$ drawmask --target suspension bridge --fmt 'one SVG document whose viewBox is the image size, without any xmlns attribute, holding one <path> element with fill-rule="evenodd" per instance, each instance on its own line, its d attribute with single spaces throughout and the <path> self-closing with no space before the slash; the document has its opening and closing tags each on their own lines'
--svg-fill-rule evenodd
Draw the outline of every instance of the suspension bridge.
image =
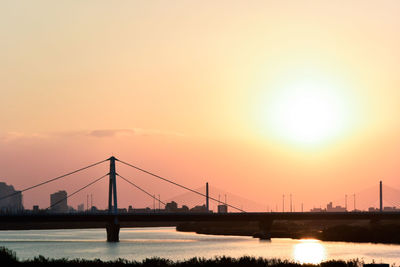
<svg viewBox="0 0 400 267">
<path fill-rule="evenodd" d="M 39 183 L 12 194 L 0 196 L 0 201 L 16 195 L 65 178 L 69 176 L 83 171 L 108 161 L 109 165 L 109 172 L 99 177 L 49 206 L 48 210 L 89 187 L 108 177 L 109 178 L 108 209 L 106 213 L 51 213 L 47 212 L 36 214 L 0 214 L 0 229 L 59 229 L 106 228 L 108 242 L 119 242 L 120 227 L 130 227 L 143 224 L 159 226 L 174 226 L 181 222 L 230 222 L 234 221 L 243 222 L 258 222 L 262 236 L 268 237 L 272 224 L 274 220 L 369 220 L 375 222 L 382 220 L 400 220 L 400 212 L 384 212 L 380 211 L 368 212 L 305 212 L 247 212 L 241 208 L 227 203 L 208 195 L 208 190 L 204 193 L 176 182 L 170 179 L 116 158 L 113 156 L 109 158 Z M 118 213 L 117 178 L 141 191 L 158 202 L 167 205 L 161 199 L 150 193 L 116 171 L 116 162 L 124 165 L 195 194 L 203 197 L 206 203 L 206 212 L 166 212 L 155 211 L 151 213 Z M 236 211 L 228 213 L 214 213 L 209 210 L 209 200 L 219 202 Z"/>
</svg>

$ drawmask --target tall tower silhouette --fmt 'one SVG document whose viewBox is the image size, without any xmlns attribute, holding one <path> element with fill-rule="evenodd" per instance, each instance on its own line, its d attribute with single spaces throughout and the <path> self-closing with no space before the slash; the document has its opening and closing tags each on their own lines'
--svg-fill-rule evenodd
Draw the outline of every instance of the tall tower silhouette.
<svg viewBox="0 0 400 267">
<path fill-rule="evenodd" d="M 113 156 L 109 158 L 110 162 L 109 182 L 109 199 L 108 212 L 113 214 L 117 214 L 118 210 L 117 201 L 116 179 L 115 160 L 117 159 Z"/>
</svg>

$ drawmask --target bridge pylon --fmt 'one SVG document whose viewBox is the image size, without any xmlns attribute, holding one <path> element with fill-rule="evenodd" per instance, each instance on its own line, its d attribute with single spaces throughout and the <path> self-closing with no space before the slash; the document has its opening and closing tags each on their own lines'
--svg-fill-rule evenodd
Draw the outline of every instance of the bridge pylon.
<svg viewBox="0 0 400 267">
<path fill-rule="evenodd" d="M 110 242 L 119 242 L 119 235 L 120 227 L 117 216 L 118 212 L 117 198 L 116 181 L 116 171 L 115 164 L 116 158 L 112 155 L 108 160 L 110 161 L 109 184 L 109 193 L 108 212 L 113 215 L 112 220 L 108 222 L 106 226 L 107 234 L 107 241 Z"/>
<path fill-rule="evenodd" d="M 110 163 L 109 182 L 109 193 L 108 212 L 111 214 L 117 214 L 118 210 L 117 201 L 116 179 L 116 171 L 115 164 L 116 158 L 113 156 L 109 158 Z"/>
</svg>

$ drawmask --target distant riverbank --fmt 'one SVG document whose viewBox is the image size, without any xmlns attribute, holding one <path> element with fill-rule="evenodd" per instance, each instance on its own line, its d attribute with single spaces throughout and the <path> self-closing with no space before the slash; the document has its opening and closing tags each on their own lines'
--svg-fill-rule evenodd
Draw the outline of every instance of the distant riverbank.
<svg viewBox="0 0 400 267">
<path fill-rule="evenodd" d="M 324 241 L 362 242 L 390 244 L 400 244 L 400 224 L 396 222 L 372 222 L 368 221 L 362 222 L 358 221 L 354 222 L 333 221 L 303 221 L 299 222 L 287 221 L 279 221 L 273 223 L 269 233 L 261 232 L 258 222 L 251 222 L 247 223 L 237 222 L 224 223 L 198 222 L 182 223 L 177 226 L 177 231 L 190 232 L 194 232 L 200 234 L 223 235 L 250 236 L 256 237 L 279 238 L 291 238 L 295 239 L 312 238 Z"/>
<path fill-rule="evenodd" d="M 140 267 L 144 266 L 171 267 L 190 267 L 219 266 L 255 266 L 283 267 L 287 266 L 294 267 L 308 266 L 335 267 L 359 267 L 363 263 L 357 260 L 345 261 L 326 261 L 316 265 L 310 264 L 302 264 L 291 261 L 276 259 L 270 259 L 250 257 L 245 257 L 235 258 L 222 256 L 211 259 L 197 258 L 196 257 L 182 261 L 172 261 L 167 259 L 157 258 L 152 258 L 141 261 L 131 261 L 123 259 L 119 259 L 115 261 L 102 261 L 98 259 L 92 260 L 76 259 L 72 260 L 64 259 L 51 259 L 40 256 L 35 257 L 34 259 L 22 261 L 18 260 L 14 252 L 3 247 L 0 247 L 0 266 L 87 266 L 135 266 Z"/>
</svg>

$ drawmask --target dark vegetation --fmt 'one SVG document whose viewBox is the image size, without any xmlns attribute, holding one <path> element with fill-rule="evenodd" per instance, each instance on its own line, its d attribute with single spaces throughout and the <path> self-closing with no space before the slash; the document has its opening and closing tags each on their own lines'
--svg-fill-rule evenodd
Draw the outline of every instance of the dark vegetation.
<svg viewBox="0 0 400 267">
<path fill-rule="evenodd" d="M 325 241 L 364 242 L 400 244 L 400 225 L 398 222 L 390 221 L 372 222 L 374 221 L 277 221 L 273 223 L 268 236 L 272 238 L 292 238 L 296 239 L 307 238 L 313 238 Z M 181 231 L 195 232 L 201 234 L 226 235 L 234 235 L 258 237 L 261 230 L 258 222 L 228 222 L 213 223 L 207 222 L 192 222 L 178 225 L 176 230 Z"/>
<path fill-rule="evenodd" d="M 384 225 L 373 225 L 369 226 L 347 225 L 341 225 L 333 226 L 324 230 L 319 236 L 318 238 L 325 241 L 341 241 L 362 242 L 385 243 L 400 244 L 400 225 L 396 224 L 388 224 Z"/>
<path fill-rule="evenodd" d="M 168 267 L 180 267 L 227 266 L 252 266 L 256 267 L 260 266 L 281 267 L 315 267 L 319 266 L 324 267 L 357 267 L 362 265 L 362 263 L 356 260 L 348 261 L 327 261 L 317 265 L 307 264 L 301 264 L 289 261 L 276 259 L 269 259 L 249 257 L 234 258 L 221 256 L 211 259 L 197 258 L 195 257 L 191 259 L 183 261 L 173 261 L 165 259 L 157 258 L 146 259 L 140 262 L 136 261 L 130 261 L 123 259 L 119 259 L 115 261 L 102 261 L 98 259 L 93 260 L 75 259 L 71 260 L 65 259 L 49 259 L 42 256 L 38 256 L 31 260 L 19 261 L 14 253 L 8 249 L 0 246 L 0 266 L 97 266 L 135 266 L 140 267 L 145 266 Z"/>
</svg>

